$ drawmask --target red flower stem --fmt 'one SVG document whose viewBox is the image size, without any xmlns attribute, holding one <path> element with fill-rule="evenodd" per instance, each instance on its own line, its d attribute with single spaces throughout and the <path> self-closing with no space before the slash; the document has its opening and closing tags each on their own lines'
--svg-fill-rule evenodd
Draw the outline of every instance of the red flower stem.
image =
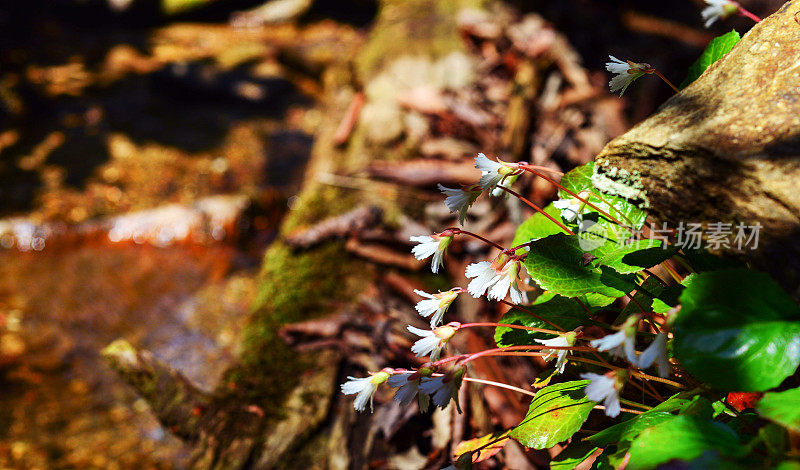
<svg viewBox="0 0 800 470">
<path fill-rule="evenodd" d="M 513 195 L 532 208 L 543 215 L 557 225 L 567 233 L 570 235 L 576 235 L 571 230 L 562 223 L 546 212 L 541 208 L 527 199 L 522 196 L 518 193 L 510 189 L 503 186 L 498 185 L 497 187 L 502 189 L 507 192 Z"/>
<path fill-rule="evenodd" d="M 677 93 L 681 92 L 680 91 L 673 83 L 668 80 L 665 76 L 655 69 L 653 69 L 653 73 L 659 77 Z"/>
<path fill-rule="evenodd" d="M 520 355 L 530 355 L 539 356 L 545 354 L 540 352 L 531 352 L 527 350 L 566 350 L 586 352 L 596 351 L 594 348 L 583 346 L 559 346 L 537 345 L 526 345 L 522 346 L 510 346 L 506 347 L 489 349 L 468 355 L 463 361 L 464 364 L 478 358 L 486 356 L 505 355 L 506 352 L 512 353 L 516 351 L 527 351 L 526 353 Z"/>
<path fill-rule="evenodd" d="M 598 211 L 605 216 L 619 225 L 624 226 L 622 222 L 597 206 L 590 202 L 588 200 L 569 190 L 562 185 L 551 178 L 542 174 L 534 169 L 529 165 L 520 165 L 523 169 L 532 173 L 546 180 L 590 207 Z"/>
<path fill-rule="evenodd" d="M 463 381 L 478 383 L 495 386 L 501 388 L 503 388 L 525 394 L 531 396 L 535 396 L 535 392 L 533 392 L 509 385 L 498 382 L 481 379 L 472 378 L 468 377 L 463 377 Z"/>
<path fill-rule="evenodd" d="M 759 23 L 762 19 L 756 15 L 742 7 L 741 5 L 737 4 L 739 12 L 740 15 L 748 18 L 752 20 L 756 23 Z"/>
<path fill-rule="evenodd" d="M 504 298 L 499 301 L 514 308 L 519 309 L 544 322 L 551 325 L 561 332 L 565 332 L 565 330 L 556 324 L 549 320 L 539 315 L 532 312 L 524 307 L 512 303 L 505 300 Z"/>
<path fill-rule="evenodd" d="M 534 165 L 531 165 L 527 163 L 522 163 L 521 166 L 529 168 L 533 170 L 549 172 L 559 176 L 563 176 L 564 174 L 563 172 L 551 169 L 546 167 Z"/>
<path fill-rule="evenodd" d="M 475 323 L 471 323 L 461 324 L 460 329 L 471 327 L 484 326 L 500 327 L 504 327 L 539 332 L 549 334 L 557 335 L 561 335 L 562 332 L 546 329 L 531 327 L 524 326 L 511 324 L 507 324 L 491 322 L 477 322 Z"/>
<path fill-rule="evenodd" d="M 480 240 L 492 246 L 501 250 L 505 250 L 504 247 L 479 235 L 469 231 L 463 230 L 459 228 L 454 227 L 450 227 L 443 231 L 442 233 L 450 231 L 454 234 L 465 234 Z"/>
</svg>

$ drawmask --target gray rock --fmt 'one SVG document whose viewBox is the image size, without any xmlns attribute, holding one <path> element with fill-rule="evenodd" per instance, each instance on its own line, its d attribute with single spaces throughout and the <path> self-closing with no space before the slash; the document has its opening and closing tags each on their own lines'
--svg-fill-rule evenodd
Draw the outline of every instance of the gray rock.
<svg viewBox="0 0 800 470">
<path fill-rule="evenodd" d="M 594 178 L 602 189 L 639 198 L 645 202 L 656 219 L 670 222 L 673 227 L 679 222 L 762 224 L 758 249 L 737 252 L 756 267 L 769 272 L 788 288 L 796 292 L 800 282 L 800 192 L 797 187 L 800 177 L 800 22 L 800 0 L 792 0 L 751 29 L 729 54 L 708 68 L 700 78 L 665 103 L 658 112 L 608 144 L 598 157 Z"/>
</svg>

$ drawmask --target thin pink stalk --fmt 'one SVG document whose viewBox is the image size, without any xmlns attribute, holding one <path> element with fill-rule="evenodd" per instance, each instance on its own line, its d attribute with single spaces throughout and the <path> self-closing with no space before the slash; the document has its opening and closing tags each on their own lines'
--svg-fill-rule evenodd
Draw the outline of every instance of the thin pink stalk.
<svg viewBox="0 0 800 470">
<path fill-rule="evenodd" d="M 567 233 L 570 235 L 576 235 L 571 230 L 562 223 L 546 212 L 541 208 L 518 193 L 510 189 L 503 186 L 498 185 L 497 187 L 513 195 L 532 208 L 543 215 L 557 225 Z"/>
<path fill-rule="evenodd" d="M 520 325 L 499 323 L 493 322 L 476 322 L 474 323 L 468 323 L 460 325 L 460 329 L 471 327 L 485 326 L 498 327 L 506 327 L 508 328 L 525 330 L 543 333 L 556 335 L 560 335 L 563 333 L 558 331 L 552 330 L 533 327 L 529 327 Z"/>
<path fill-rule="evenodd" d="M 680 91 L 672 82 L 668 80 L 665 76 L 655 69 L 653 69 L 653 73 L 659 77 L 677 93 L 681 92 Z"/>
<path fill-rule="evenodd" d="M 467 235 L 480 240 L 484 242 L 501 250 L 505 250 L 504 247 L 492 241 L 487 239 L 484 237 L 469 231 L 464 230 L 455 227 L 451 227 L 440 233 L 442 233 L 450 231 L 454 234 L 462 234 Z"/>
<path fill-rule="evenodd" d="M 467 377 L 463 377 L 464 381 L 484 384 L 498 387 L 503 388 L 525 394 L 531 396 L 535 396 L 535 392 L 528 391 L 514 386 L 493 381 L 486 380 Z"/>
<path fill-rule="evenodd" d="M 569 190 L 562 185 L 551 178 L 542 174 L 531 165 L 521 164 L 520 167 L 544 179 L 577 199 L 592 208 L 598 211 L 605 216 L 619 225 L 623 226 L 624 224 L 619 220 L 597 206 L 570 190 Z"/>
<path fill-rule="evenodd" d="M 742 7 L 741 5 L 737 4 L 739 12 L 740 15 L 748 18 L 752 20 L 756 23 L 759 23 L 762 19 L 756 15 Z"/>
<path fill-rule="evenodd" d="M 554 327 L 561 332 L 565 332 L 565 330 L 558 325 L 551 321 L 535 313 L 520 305 L 517 305 L 507 301 L 505 299 L 501 299 L 500 302 L 523 311 L 536 318 Z"/>
</svg>

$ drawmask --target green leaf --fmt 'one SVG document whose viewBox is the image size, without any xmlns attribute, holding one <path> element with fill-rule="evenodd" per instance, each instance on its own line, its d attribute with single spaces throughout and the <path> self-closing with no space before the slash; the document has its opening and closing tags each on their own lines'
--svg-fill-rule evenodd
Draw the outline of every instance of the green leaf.
<svg viewBox="0 0 800 470">
<path fill-rule="evenodd" d="M 560 183 L 563 187 L 572 192 L 579 195 L 581 191 L 588 190 L 594 192 L 587 197 L 581 196 L 610 215 L 617 219 L 629 228 L 640 229 L 644 224 L 647 214 L 635 204 L 622 197 L 604 194 L 593 187 L 592 178 L 594 170 L 594 162 L 590 162 L 585 165 L 575 168 L 563 176 Z M 616 224 L 593 208 L 584 204 L 581 212 L 585 216 L 589 214 L 598 214 L 597 221 L 611 231 L 619 230 Z M 564 190 L 559 188 L 559 197 L 565 199 L 574 197 Z M 624 230 L 625 233 L 630 233 Z"/>
<path fill-rule="evenodd" d="M 530 276 L 545 290 L 568 297 L 573 297 L 590 293 L 596 293 L 609 297 L 620 297 L 635 287 L 627 278 L 615 273 L 606 271 L 590 265 L 585 265 L 583 257 L 584 253 L 580 246 L 578 237 L 559 233 L 536 241 L 531 244 L 531 250 L 525 260 L 524 264 Z"/>
<path fill-rule="evenodd" d="M 584 441 L 579 441 L 577 442 L 573 440 L 570 444 L 555 457 L 550 461 L 550 470 L 571 470 L 591 456 L 598 448 L 593 445 Z"/>
<path fill-rule="evenodd" d="M 800 432 L 800 388 L 797 388 L 781 392 L 766 393 L 756 406 L 757 411 L 764 417 L 789 429 L 796 432 Z"/>
<path fill-rule="evenodd" d="M 631 441 L 637 437 L 642 431 L 650 427 L 668 420 L 677 418 L 671 413 L 660 411 L 648 411 L 624 422 L 617 424 L 586 438 L 587 441 L 591 442 L 595 445 L 603 447 L 613 444 L 618 444 Z"/>
<path fill-rule="evenodd" d="M 728 53 L 740 39 L 741 37 L 737 31 L 733 30 L 723 35 L 717 37 L 712 40 L 698 59 L 690 67 L 688 71 L 687 76 L 681 84 L 679 88 L 683 89 L 701 76 L 704 71 L 712 64 Z"/>
<path fill-rule="evenodd" d="M 699 457 L 707 451 L 715 451 L 724 456 L 741 456 L 746 450 L 740 444 L 736 433 L 721 423 L 686 415 L 681 415 L 647 428 L 631 443 L 628 470 L 645 469 L 651 469 L 673 460 L 681 460 L 690 461 Z"/>
<path fill-rule="evenodd" d="M 542 303 L 536 303 L 525 308 L 537 315 L 552 321 L 566 331 L 570 331 L 586 322 L 588 313 L 573 299 L 560 296 L 556 296 Z M 495 332 L 495 341 L 499 347 L 535 344 L 534 339 L 550 338 L 553 336 L 543 333 L 505 327 L 496 327 Z M 499 323 L 514 324 L 531 327 L 549 329 L 555 329 L 552 325 L 539 319 L 527 312 L 517 309 L 512 309 L 503 316 Z"/>
<path fill-rule="evenodd" d="M 540 213 L 537 212 L 522 223 L 517 229 L 510 247 L 521 245 L 535 239 L 543 238 L 564 231 L 558 225 Z M 561 211 L 550 204 L 544 208 L 544 211 L 552 216 L 558 221 L 561 217 Z M 525 252 L 524 248 L 517 250 L 516 254 L 521 254 Z"/>
<path fill-rule="evenodd" d="M 487 459 L 495 455 L 502 450 L 509 440 L 505 432 L 495 432 L 473 439 L 460 442 L 453 451 L 454 460 L 459 460 L 465 453 L 471 453 L 471 462 L 476 463 Z"/>
<path fill-rule="evenodd" d="M 509 436 L 515 439 L 525 446 L 536 449 L 546 449 L 566 440 L 579 430 L 588 417 L 595 404 L 587 399 L 583 391 L 589 380 L 578 380 L 547 386 L 537 392 L 532 401 L 526 416 L 521 423 L 509 432 Z"/>
<path fill-rule="evenodd" d="M 681 310 L 675 319 L 673 348 L 675 355 L 683 366 L 696 378 L 724 391 L 762 391 L 775 387 L 796 370 L 800 362 L 800 309 L 788 295 L 766 274 L 743 269 L 699 273 L 680 296 Z"/>
<path fill-rule="evenodd" d="M 618 272 L 626 274 L 635 273 L 654 266 L 671 257 L 677 251 L 677 247 L 663 247 L 661 240 L 645 239 L 623 244 L 611 243 L 592 251 L 592 254 L 599 258 L 594 263 L 611 267 Z"/>
</svg>

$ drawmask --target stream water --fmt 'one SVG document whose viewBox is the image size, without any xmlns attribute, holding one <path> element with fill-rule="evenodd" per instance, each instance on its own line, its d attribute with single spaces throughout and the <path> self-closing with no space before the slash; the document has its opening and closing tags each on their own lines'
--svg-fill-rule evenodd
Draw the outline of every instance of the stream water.
<svg viewBox="0 0 800 470">
<path fill-rule="evenodd" d="M 155 63 L 147 56 L 157 26 L 126 25 L 121 21 L 101 27 L 90 18 L 59 18 L 60 10 L 36 12 L 34 7 L 23 14 L 11 8 L 1 15 L 2 34 L 0 167 L 0 468 L 183 468 L 191 451 L 158 424 L 146 404 L 102 361 L 99 352 L 112 341 L 121 337 L 167 361 L 201 386 L 211 390 L 222 372 L 235 360 L 237 339 L 256 294 L 259 259 L 272 237 L 289 198 L 298 188 L 311 143 L 304 124 L 313 119 L 309 100 L 292 91 L 290 82 L 264 78 L 263 67 L 224 69 L 213 56 L 191 58 L 188 50 L 175 52 L 181 61 Z M 237 94 L 235 82 L 243 80 L 268 94 Z M 129 62 L 121 75 L 113 75 L 121 60 Z M 217 77 L 211 82 L 202 82 L 203 73 Z M 209 25 L 217 35 L 225 24 Z M 205 37 L 202 24 L 194 34 Z"/>
</svg>

